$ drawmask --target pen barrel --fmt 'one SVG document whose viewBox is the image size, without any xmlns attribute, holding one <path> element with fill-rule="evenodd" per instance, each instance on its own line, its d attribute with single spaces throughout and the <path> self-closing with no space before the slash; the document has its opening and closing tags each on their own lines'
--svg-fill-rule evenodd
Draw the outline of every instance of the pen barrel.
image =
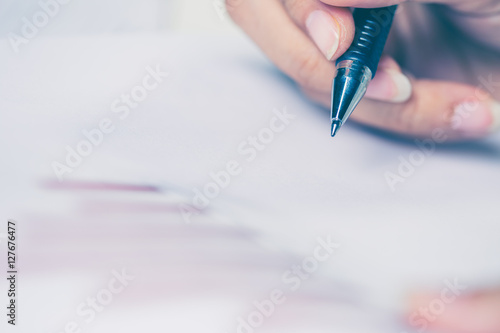
<svg viewBox="0 0 500 333">
<path fill-rule="evenodd" d="M 372 78 L 374 77 L 388 37 L 393 21 L 394 16 L 397 9 L 397 5 L 379 8 L 367 8 L 369 9 L 359 8 L 355 9 L 353 13 L 356 29 L 354 41 L 344 55 L 337 60 L 337 64 L 347 60 L 358 61 L 367 66 L 372 71 Z"/>
</svg>

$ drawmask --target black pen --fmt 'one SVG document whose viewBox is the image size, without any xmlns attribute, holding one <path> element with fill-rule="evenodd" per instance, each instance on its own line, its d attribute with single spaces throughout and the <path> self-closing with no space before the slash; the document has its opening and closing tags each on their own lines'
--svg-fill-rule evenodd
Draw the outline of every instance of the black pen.
<svg viewBox="0 0 500 333">
<path fill-rule="evenodd" d="M 349 49 L 337 61 L 337 72 L 332 84 L 331 125 L 331 135 L 334 136 L 349 117 L 365 94 L 369 83 L 375 77 L 376 71 L 386 43 L 397 7 L 397 5 L 392 6 L 372 9 L 356 8 L 353 13 L 356 29 L 356 34 L 353 42 Z"/>
</svg>

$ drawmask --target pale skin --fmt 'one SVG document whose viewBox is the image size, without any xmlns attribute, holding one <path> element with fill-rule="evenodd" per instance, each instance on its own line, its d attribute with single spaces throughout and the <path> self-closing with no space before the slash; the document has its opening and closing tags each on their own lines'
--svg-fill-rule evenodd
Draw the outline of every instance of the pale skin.
<svg viewBox="0 0 500 333">
<path fill-rule="evenodd" d="M 228 12 L 233 19 L 280 69 L 297 83 L 308 97 L 326 107 L 330 106 L 331 83 L 335 73 L 335 61 L 350 47 L 354 34 L 354 24 L 350 7 L 370 8 L 401 4 L 386 49 L 387 53 L 380 64 L 377 76 L 370 85 L 366 97 L 351 116 L 352 121 L 407 137 L 432 138 L 437 130 L 446 132 L 446 142 L 482 138 L 500 129 L 500 0 L 443 0 L 439 1 L 367 0 L 226 0 Z M 485 332 L 500 333 L 500 288 L 463 296 L 431 324 L 436 329 L 469 333 Z M 420 294 L 413 299 L 412 310 L 425 305 L 435 296 L 431 294 Z"/>
<path fill-rule="evenodd" d="M 442 0 L 440 7 L 428 7 L 414 1 L 403 4 L 400 8 L 387 47 L 388 52 L 380 64 L 378 74 L 370 85 L 366 97 L 352 115 L 351 120 L 405 136 L 431 138 L 436 129 L 446 130 L 448 141 L 483 137 L 500 128 L 500 14 L 500 1 L 458 0 Z M 354 36 L 354 24 L 349 7 L 380 7 L 406 2 L 395 0 L 226 0 L 228 11 L 233 19 L 280 69 L 295 81 L 310 98 L 326 107 L 330 106 L 331 83 L 335 73 L 335 60 L 347 50 Z"/>
</svg>

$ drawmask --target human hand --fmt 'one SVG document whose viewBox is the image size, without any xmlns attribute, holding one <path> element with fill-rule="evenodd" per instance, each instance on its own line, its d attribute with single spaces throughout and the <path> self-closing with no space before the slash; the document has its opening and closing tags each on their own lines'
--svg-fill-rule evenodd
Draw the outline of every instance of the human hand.
<svg viewBox="0 0 500 333">
<path fill-rule="evenodd" d="M 447 332 L 478 333 L 493 333 L 500 332 L 500 289 L 490 289 L 457 296 L 451 291 L 444 290 L 435 294 L 416 294 L 411 300 L 410 309 L 408 317 L 408 324 L 420 332 L 426 331 Z"/>
<path fill-rule="evenodd" d="M 481 137 L 500 127 L 500 57 L 500 1 L 440 0 L 440 5 L 423 4 L 424 0 L 419 3 L 407 3 L 400 6 L 386 49 L 387 55 L 382 59 L 376 76 L 369 86 L 366 96 L 350 118 L 366 125 L 408 136 L 421 137 L 434 137 L 437 132 L 445 132 L 447 141 Z M 404 2 L 404 0 L 226 0 L 229 13 L 235 22 L 254 40 L 278 67 L 295 81 L 309 97 L 325 106 L 330 107 L 331 84 L 335 73 L 335 62 L 351 45 L 355 31 L 350 7 L 382 7 Z M 400 65 L 408 72 L 409 76 L 402 73 Z"/>
</svg>

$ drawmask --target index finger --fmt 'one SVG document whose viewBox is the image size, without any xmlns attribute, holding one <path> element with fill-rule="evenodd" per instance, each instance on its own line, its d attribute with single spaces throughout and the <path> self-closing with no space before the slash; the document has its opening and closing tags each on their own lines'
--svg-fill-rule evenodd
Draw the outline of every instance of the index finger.
<svg viewBox="0 0 500 333">
<path fill-rule="evenodd" d="M 285 1 L 279 0 L 256 0 L 252 1 L 243 1 L 238 7 L 231 10 L 230 14 L 233 19 L 261 48 L 272 61 L 285 73 L 301 85 L 317 91 L 330 92 L 331 84 L 335 71 L 335 65 L 327 59 L 304 31 L 308 14 L 317 11 L 327 11 L 332 25 L 342 22 L 339 26 L 335 56 L 341 54 L 347 50 L 352 41 L 354 33 L 354 26 L 351 13 L 347 9 L 327 6 L 316 0 Z"/>
</svg>

